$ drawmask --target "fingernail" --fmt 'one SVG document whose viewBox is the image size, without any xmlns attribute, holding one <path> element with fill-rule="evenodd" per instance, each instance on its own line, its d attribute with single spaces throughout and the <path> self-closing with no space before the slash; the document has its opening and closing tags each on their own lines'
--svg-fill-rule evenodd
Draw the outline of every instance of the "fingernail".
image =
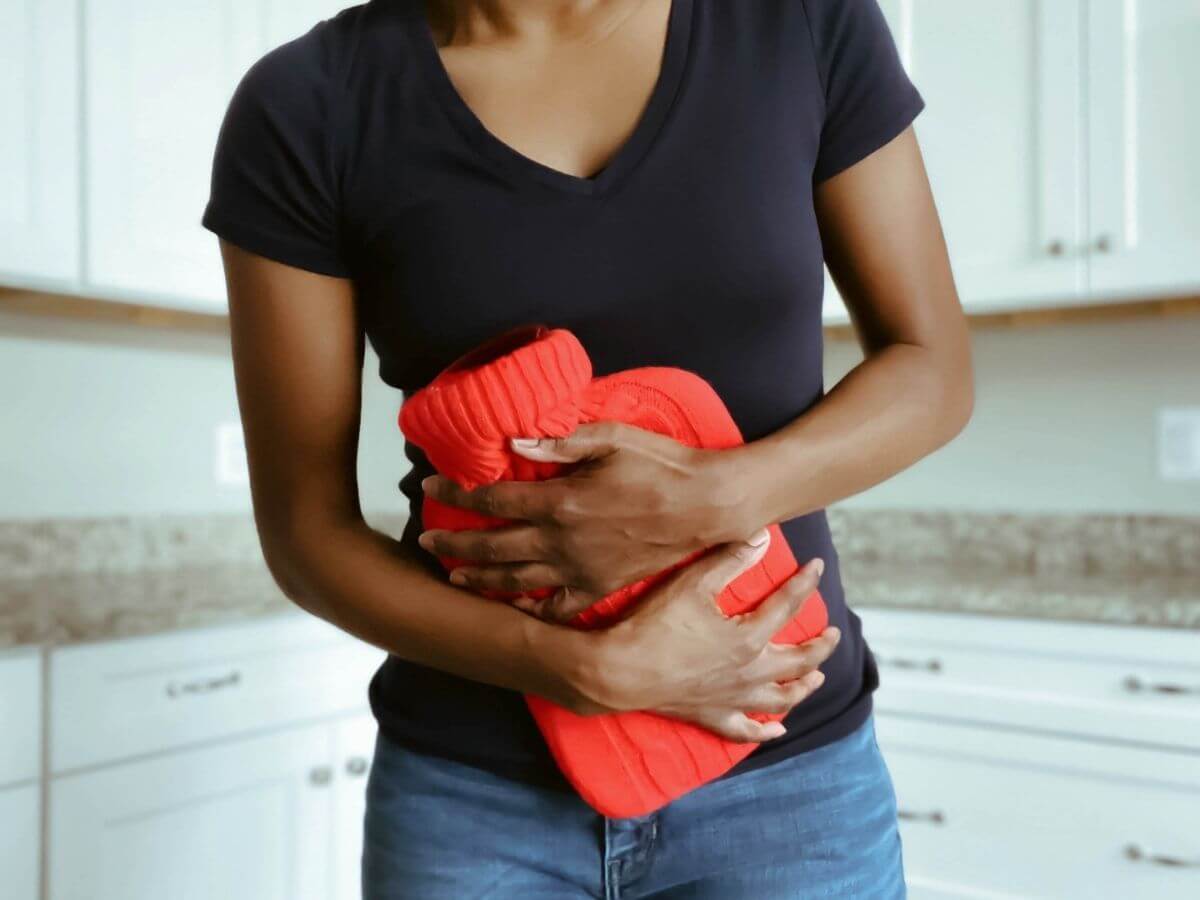
<svg viewBox="0 0 1200 900">
<path fill-rule="evenodd" d="M 432 549 L 432 538 L 430 537 L 428 532 L 422 532 L 418 538 L 418 543 L 421 548 L 428 550 Z"/>
<path fill-rule="evenodd" d="M 764 725 L 763 730 L 769 739 L 774 739 L 783 736 L 786 732 L 786 728 L 779 722 L 769 722 Z"/>
<path fill-rule="evenodd" d="M 766 528 L 762 528 L 756 532 L 747 539 L 747 543 L 753 546 L 759 546 L 769 541 L 770 537 L 770 531 Z"/>
<path fill-rule="evenodd" d="M 540 441 L 535 438 L 511 438 L 511 444 L 514 448 L 529 449 L 536 447 Z"/>
<path fill-rule="evenodd" d="M 449 579 L 451 583 L 460 586 L 464 585 L 466 582 L 466 576 L 460 571 L 456 569 L 450 573 Z"/>
<path fill-rule="evenodd" d="M 824 560 L 818 557 L 810 561 L 809 566 L 819 580 L 824 571 L 825 567 Z"/>
<path fill-rule="evenodd" d="M 430 476 L 423 478 L 420 484 L 423 491 L 428 492 L 433 485 L 435 476 Z"/>
<path fill-rule="evenodd" d="M 804 677 L 804 684 L 811 690 L 815 690 L 821 686 L 825 680 L 824 674 L 820 670 L 815 670 Z"/>
</svg>

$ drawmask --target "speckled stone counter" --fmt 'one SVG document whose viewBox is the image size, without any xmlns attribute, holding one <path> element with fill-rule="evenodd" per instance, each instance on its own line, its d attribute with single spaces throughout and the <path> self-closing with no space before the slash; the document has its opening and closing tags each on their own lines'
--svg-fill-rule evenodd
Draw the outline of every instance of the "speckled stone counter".
<svg viewBox="0 0 1200 900">
<path fill-rule="evenodd" d="M 1200 578 L 1193 576 L 1151 576 L 1133 577 L 1091 576 L 1074 573 L 1056 574 L 1018 574 L 947 568 L 886 568 L 870 564 L 860 565 L 844 562 L 843 580 L 848 600 L 853 606 L 977 614 L 1021 618 L 1200 630 Z"/>
<path fill-rule="evenodd" d="M 1027 516 L 933 511 L 911 512 L 835 508 L 829 512 L 850 605 L 1200 630 L 1200 519 L 1127 516 Z M 263 563 L 252 522 L 244 516 L 173 517 L 0 523 L 0 648 L 95 641 L 299 611 L 282 595 Z M 406 521 L 402 516 L 368 517 L 378 529 L 398 537 Z"/>
</svg>

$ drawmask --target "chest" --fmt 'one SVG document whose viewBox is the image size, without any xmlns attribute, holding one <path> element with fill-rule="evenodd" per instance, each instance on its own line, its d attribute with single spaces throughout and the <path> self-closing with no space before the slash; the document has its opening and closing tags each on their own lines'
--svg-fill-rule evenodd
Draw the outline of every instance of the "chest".
<svg viewBox="0 0 1200 900">
<path fill-rule="evenodd" d="M 432 58 L 370 94 L 379 106 L 396 112 L 366 117 L 347 182 L 346 229 L 366 331 L 382 362 L 384 380 L 407 391 L 421 386 L 456 356 L 501 330 L 532 322 L 570 328 L 585 342 L 598 374 L 636 365 L 678 365 L 700 372 L 713 365 L 713 348 L 735 340 L 743 351 L 786 360 L 799 340 L 809 343 L 820 330 L 822 255 L 812 200 L 811 175 L 819 140 L 817 87 L 802 55 L 773 37 L 764 50 L 761 42 L 722 36 L 722 22 L 705 21 L 700 8 L 667 37 L 662 73 L 631 132 L 606 151 L 621 128 L 597 124 L 593 142 L 552 126 L 552 116 L 534 116 L 526 131 L 493 132 L 521 119 L 498 114 L 513 101 L 507 91 L 495 90 L 494 104 L 478 94 L 468 107 L 449 76 L 455 67 L 431 68 Z M 600 156 L 608 159 L 594 179 L 571 174 L 589 169 Z"/>
<path fill-rule="evenodd" d="M 457 96 L 490 136 L 538 163 L 577 178 L 589 178 L 603 169 L 633 134 L 653 95 L 663 69 L 672 7 L 671 0 L 650 0 L 628 4 L 604 21 L 590 25 L 588 33 L 547 39 L 534 36 L 486 41 L 469 45 L 448 44 L 438 47 L 440 62 Z"/>
</svg>

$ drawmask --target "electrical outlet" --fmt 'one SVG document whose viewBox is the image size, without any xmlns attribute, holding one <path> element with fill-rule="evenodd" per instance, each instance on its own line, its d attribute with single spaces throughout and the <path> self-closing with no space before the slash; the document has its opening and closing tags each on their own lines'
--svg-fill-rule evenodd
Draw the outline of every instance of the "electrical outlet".
<svg viewBox="0 0 1200 900">
<path fill-rule="evenodd" d="M 218 425 L 215 430 L 214 453 L 214 471 L 216 483 L 220 485 L 244 486 L 250 484 L 243 431 L 239 422 L 226 422 Z"/>
<path fill-rule="evenodd" d="M 1200 407 L 1187 408 L 1164 408 L 1159 410 L 1158 448 L 1159 472 L 1161 479 L 1171 481 L 1200 480 Z"/>
</svg>

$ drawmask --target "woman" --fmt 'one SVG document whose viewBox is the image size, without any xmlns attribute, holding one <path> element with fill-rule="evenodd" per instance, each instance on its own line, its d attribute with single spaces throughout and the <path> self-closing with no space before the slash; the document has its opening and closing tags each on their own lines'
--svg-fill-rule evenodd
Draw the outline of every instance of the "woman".
<svg viewBox="0 0 1200 900">
<path fill-rule="evenodd" d="M 246 432 L 255 513 L 267 562 L 284 591 L 304 608 L 391 652 L 369 688 L 380 731 L 368 793 L 363 878 L 367 898 L 570 897 L 896 897 L 904 894 L 894 795 L 871 728 L 870 696 L 878 677 L 855 616 L 847 610 L 823 507 L 886 479 L 946 442 L 966 424 L 973 403 L 967 335 L 912 124 L 924 102 L 905 74 L 875 0 L 374 0 L 352 7 L 260 58 L 239 83 L 220 131 L 204 224 L 222 238 L 239 400 Z M 402 487 L 413 514 L 399 542 L 368 528 L 361 515 L 354 476 L 364 338 L 379 353 L 382 380 L 410 394 L 465 351 L 499 332 L 534 321 L 569 328 L 583 341 L 598 374 L 641 365 L 679 365 L 709 380 L 748 441 L 739 449 L 698 451 L 626 426 L 597 422 L 562 440 L 513 446 L 531 457 L 581 463 L 565 478 L 464 490 L 436 475 L 416 447 Z M 521 693 L 538 693 L 582 714 L 648 708 L 759 746 L 736 768 L 652 814 L 632 819 L 601 818 L 568 789 L 529 716 Z M 710 601 L 754 557 L 753 535 L 777 521 L 803 569 L 751 615 L 726 621 Z M 709 545 L 717 549 L 655 590 L 621 626 L 583 633 L 561 623 L 592 599 Z M 825 396 L 821 369 L 823 259 L 849 307 L 866 359 Z M 494 532 L 421 533 L 421 493 L 518 521 Z M 800 649 L 766 642 L 819 581 L 833 627 Z M 553 600 L 521 610 L 479 597 L 475 589 L 557 587 Z M 434 553 L 472 559 L 460 584 L 448 583 Z M 746 717 L 752 711 L 788 712 L 781 728 Z"/>
</svg>

